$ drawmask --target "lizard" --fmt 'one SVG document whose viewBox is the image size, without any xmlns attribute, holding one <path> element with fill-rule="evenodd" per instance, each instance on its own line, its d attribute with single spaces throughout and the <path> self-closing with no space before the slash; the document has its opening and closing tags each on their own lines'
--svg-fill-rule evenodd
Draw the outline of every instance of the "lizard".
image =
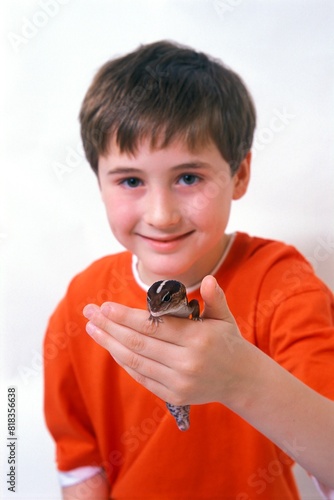
<svg viewBox="0 0 334 500">
<path fill-rule="evenodd" d="M 187 318 L 191 317 L 194 320 L 200 320 L 200 312 L 199 303 L 195 298 L 188 303 L 186 288 L 181 282 L 174 280 L 161 280 L 152 284 L 147 293 L 147 306 L 150 313 L 149 320 L 157 324 L 162 321 L 161 316 L 168 315 Z M 185 431 L 189 429 L 190 423 L 189 412 L 190 414 L 190 405 L 178 406 L 166 402 L 166 406 L 171 414 L 175 419 L 178 427 L 181 431 Z"/>
</svg>

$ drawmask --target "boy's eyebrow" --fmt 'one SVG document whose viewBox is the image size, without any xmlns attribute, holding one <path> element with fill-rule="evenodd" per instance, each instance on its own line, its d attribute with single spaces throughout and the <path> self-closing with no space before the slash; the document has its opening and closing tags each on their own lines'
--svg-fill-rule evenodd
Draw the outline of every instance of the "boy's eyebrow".
<svg viewBox="0 0 334 500">
<path fill-rule="evenodd" d="M 177 165 L 173 167 L 172 166 L 172 170 L 177 170 L 194 169 L 209 168 L 210 166 L 210 164 L 205 162 L 197 161 L 195 162 L 188 162 Z"/>
<path fill-rule="evenodd" d="M 107 174 L 109 175 L 130 174 L 137 174 L 142 172 L 141 170 L 133 167 L 124 167 L 121 166 L 113 168 L 109 170 L 108 170 Z"/>
<path fill-rule="evenodd" d="M 108 175 L 130 175 L 139 174 L 143 172 L 140 168 L 121 166 L 119 166 L 108 170 Z M 188 162 L 176 165 L 170 169 L 175 171 L 182 170 L 192 169 L 194 170 L 202 168 L 208 168 L 211 166 L 207 163 L 203 162 Z"/>
</svg>

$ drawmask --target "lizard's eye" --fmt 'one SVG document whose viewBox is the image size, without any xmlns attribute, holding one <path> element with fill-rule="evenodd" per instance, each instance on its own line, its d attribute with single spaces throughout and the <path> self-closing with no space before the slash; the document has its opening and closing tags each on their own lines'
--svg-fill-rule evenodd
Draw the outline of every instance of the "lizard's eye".
<svg viewBox="0 0 334 500">
<path fill-rule="evenodd" d="M 170 292 L 168 292 L 162 297 L 162 301 L 165 302 L 169 302 L 171 298 Z"/>
</svg>

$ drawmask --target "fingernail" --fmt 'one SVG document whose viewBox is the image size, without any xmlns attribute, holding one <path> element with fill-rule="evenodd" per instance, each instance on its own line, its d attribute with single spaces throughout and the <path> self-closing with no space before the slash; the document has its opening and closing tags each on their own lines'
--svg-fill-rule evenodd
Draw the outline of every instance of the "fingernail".
<svg viewBox="0 0 334 500">
<path fill-rule="evenodd" d="M 88 319 L 89 319 L 93 316 L 95 307 L 90 304 L 89 304 L 85 306 L 83 310 L 83 315 Z"/>
<path fill-rule="evenodd" d="M 89 335 L 93 335 L 95 333 L 96 327 L 90 322 L 89 321 L 86 325 L 86 330 Z"/>
<path fill-rule="evenodd" d="M 103 314 L 108 317 L 109 314 L 112 310 L 112 308 L 109 303 L 103 303 L 100 308 L 102 313 Z"/>
</svg>

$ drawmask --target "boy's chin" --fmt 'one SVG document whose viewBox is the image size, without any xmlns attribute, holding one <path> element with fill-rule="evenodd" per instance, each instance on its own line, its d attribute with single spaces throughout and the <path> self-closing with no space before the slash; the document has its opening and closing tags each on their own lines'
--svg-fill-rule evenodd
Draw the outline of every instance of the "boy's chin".
<svg viewBox="0 0 334 500">
<path fill-rule="evenodd" d="M 142 280 L 148 284 L 150 284 L 156 281 L 163 279 L 180 279 L 190 270 L 189 266 L 183 266 L 176 262 L 177 257 L 170 257 L 169 260 L 162 258 L 156 258 L 157 262 L 153 264 L 152 260 L 149 262 L 145 262 L 145 260 L 138 260 L 138 268 L 139 274 Z"/>
</svg>

